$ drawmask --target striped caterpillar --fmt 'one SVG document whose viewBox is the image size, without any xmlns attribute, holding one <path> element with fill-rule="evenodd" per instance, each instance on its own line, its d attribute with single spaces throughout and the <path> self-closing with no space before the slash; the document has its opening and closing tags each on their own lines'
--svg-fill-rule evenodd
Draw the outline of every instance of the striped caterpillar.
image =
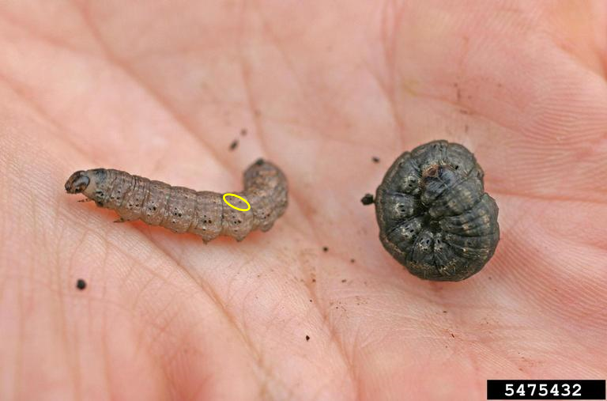
<svg viewBox="0 0 607 401">
<path fill-rule="evenodd" d="M 117 222 L 130 221 L 140 219 L 150 225 L 158 225 L 179 233 L 189 232 L 201 236 L 205 243 L 221 235 L 228 235 L 241 242 L 251 231 L 258 229 L 265 233 L 285 211 L 288 204 L 288 191 L 286 178 L 282 171 L 272 163 L 259 159 L 244 171 L 244 191 L 235 194 L 247 199 L 251 207 L 246 211 L 239 211 L 227 205 L 222 194 L 206 191 L 198 192 L 188 188 L 172 186 L 163 182 L 151 180 L 121 171 L 101 168 L 73 173 L 64 186 L 69 194 L 81 193 L 101 207 L 115 210 L 121 218 Z M 240 209 L 247 209 L 246 203 L 239 198 L 229 197 L 230 204 Z"/>
</svg>

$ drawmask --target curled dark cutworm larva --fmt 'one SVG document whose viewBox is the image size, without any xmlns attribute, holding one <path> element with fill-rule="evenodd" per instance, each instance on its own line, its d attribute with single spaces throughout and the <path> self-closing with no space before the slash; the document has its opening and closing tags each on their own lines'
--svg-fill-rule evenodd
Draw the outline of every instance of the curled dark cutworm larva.
<svg viewBox="0 0 607 401">
<path fill-rule="evenodd" d="M 281 170 L 272 163 L 259 159 L 244 171 L 244 191 L 233 194 L 246 199 L 251 208 L 241 199 L 235 196 L 230 196 L 226 199 L 235 207 L 243 210 L 237 210 L 226 203 L 223 194 L 206 191 L 199 192 L 188 188 L 171 186 L 165 183 L 148 179 L 117 170 L 103 168 L 74 172 L 65 185 L 66 191 L 71 194 L 81 193 L 101 207 L 115 210 L 120 217 L 120 221 L 130 221 L 140 219 L 149 225 L 158 225 L 179 233 L 189 232 L 201 236 L 205 243 L 221 235 L 230 236 L 241 242 L 251 231 L 258 229 L 264 232 L 269 230 L 277 219 L 284 214 L 288 204 L 288 189 L 286 177 Z"/>
<path fill-rule="evenodd" d="M 434 141 L 404 153 L 393 163 L 376 192 L 376 215 L 380 230 L 380 240 L 387 251 L 413 274 L 424 279 L 440 281 L 461 281 L 480 271 L 493 255 L 499 240 L 498 207 L 495 201 L 484 191 L 483 172 L 472 153 L 463 146 L 445 141 Z"/>
</svg>

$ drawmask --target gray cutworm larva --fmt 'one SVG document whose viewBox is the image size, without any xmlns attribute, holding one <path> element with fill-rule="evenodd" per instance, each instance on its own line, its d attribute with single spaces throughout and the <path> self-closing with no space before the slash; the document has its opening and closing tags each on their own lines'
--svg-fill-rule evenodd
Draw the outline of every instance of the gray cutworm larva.
<svg viewBox="0 0 607 401">
<path fill-rule="evenodd" d="M 66 181 L 65 188 L 68 193 L 75 194 L 81 193 L 100 207 L 115 210 L 120 217 L 120 221 L 130 221 L 140 219 L 149 225 L 158 225 L 179 233 L 189 232 L 201 236 L 205 243 L 221 235 L 230 236 L 241 242 L 252 230 L 268 231 L 279 217 L 283 215 L 288 205 L 288 189 L 286 177 L 280 169 L 272 163 L 259 159 L 244 171 L 244 191 L 235 194 L 246 199 L 251 207 L 246 211 L 239 211 L 225 203 L 223 194 L 207 191 L 196 191 L 188 188 L 172 186 L 163 182 L 151 180 L 121 171 L 102 168 L 76 172 Z M 247 204 L 237 197 L 231 196 L 226 199 L 234 206 L 243 210 L 247 208 Z"/>
<path fill-rule="evenodd" d="M 387 251 L 413 274 L 424 279 L 440 281 L 461 281 L 480 271 L 493 255 L 499 241 L 498 207 L 494 199 L 485 192 L 483 181 L 484 173 L 471 152 L 461 145 L 442 140 L 427 143 L 401 155 L 390 167 L 376 193 L 376 215 L 380 230 L 380 240 Z"/>
</svg>

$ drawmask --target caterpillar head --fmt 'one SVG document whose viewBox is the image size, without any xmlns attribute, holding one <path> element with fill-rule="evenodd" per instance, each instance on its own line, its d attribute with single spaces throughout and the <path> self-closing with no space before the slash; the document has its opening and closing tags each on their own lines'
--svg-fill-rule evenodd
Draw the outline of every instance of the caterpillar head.
<svg viewBox="0 0 607 401">
<path fill-rule="evenodd" d="M 440 196 L 443 192 L 447 191 L 456 184 L 458 177 L 456 171 L 448 164 L 434 164 L 422 171 L 420 183 L 421 195 L 422 203 L 427 206 L 430 206 L 434 200 Z"/>
<path fill-rule="evenodd" d="M 106 173 L 105 169 L 93 169 L 95 170 L 79 171 L 73 173 L 65 183 L 66 193 L 75 194 L 81 193 L 90 198 L 93 198 L 98 184 L 105 179 Z"/>
<path fill-rule="evenodd" d="M 73 194 L 81 193 L 86 190 L 90 183 L 90 179 L 85 171 L 77 171 L 71 175 L 65 184 L 65 188 L 68 193 Z"/>
</svg>

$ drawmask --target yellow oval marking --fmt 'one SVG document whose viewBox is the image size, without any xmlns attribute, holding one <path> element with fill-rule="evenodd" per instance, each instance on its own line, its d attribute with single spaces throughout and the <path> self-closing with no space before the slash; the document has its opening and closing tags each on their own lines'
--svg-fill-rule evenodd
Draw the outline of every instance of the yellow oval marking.
<svg viewBox="0 0 607 401">
<path fill-rule="evenodd" d="M 247 211 L 251 209 L 251 207 L 248 201 L 244 198 L 238 195 L 230 193 L 227 193 L 223 195 L 223 199 L 226 204 L 236 210 L 241 211 Z M 245 202 L 248 206 L 248 208 L 244 209 L 245 208 L 240 208 L 236 207 L 231 204 L 226 200 L 226 196 L 233 196 Z"/>
</svg>

